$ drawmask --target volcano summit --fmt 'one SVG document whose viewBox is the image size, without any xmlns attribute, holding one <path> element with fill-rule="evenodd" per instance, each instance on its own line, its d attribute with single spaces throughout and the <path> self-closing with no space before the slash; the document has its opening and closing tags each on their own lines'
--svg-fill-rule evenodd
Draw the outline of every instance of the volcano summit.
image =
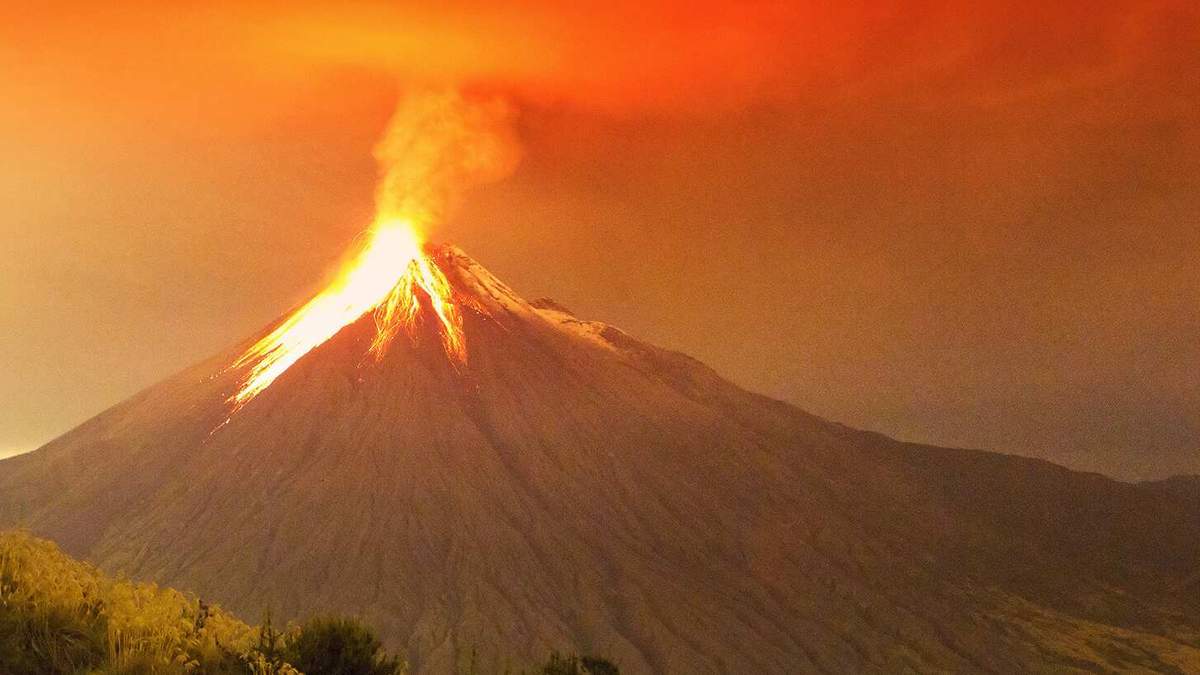
<svg viewBox="0 0 1200 675">
<path fill-rule="evenodd" d="M 687 356 L 650 346 L 609 325 L 580 319 L 550 300 L 526 302 L 457 248 L 429 252 L 459 309 L 467 356 L 448 359 L 444 327 L 435 312 L 417 311 L 408 335 L 397 335 L 381 358 L 370 356 L 380 330 L 370 311 L 306 352 L 230 416 L 230 399 L 245 383 L 246 367 L 230 367 L 282 323 L 116 406 L 31 454 L 0 461 L 0 526 L 24 526 L 113 571 L 188 589 L 252 617 L 269 608 L 286 617 L 331 610 L 362 615 L 421 672 L 449 673 L 474 649 L 486 670 L 528 664 L 555 647 L 603 654 L 631 673 L 921 671 L 991 672 L 1150 669 L 1200 671 L 1200 488 L 1193 482 L 1127 484 L 1021 457 L 907 444 L 819 419 L 792 406 L 742 390 Z"/>
</svg>

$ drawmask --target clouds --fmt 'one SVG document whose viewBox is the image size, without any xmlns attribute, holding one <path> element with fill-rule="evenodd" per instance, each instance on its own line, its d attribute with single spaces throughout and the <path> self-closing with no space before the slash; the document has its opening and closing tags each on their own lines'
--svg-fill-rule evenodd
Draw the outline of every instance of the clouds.
<svg viewBox="0 0 1200 675">
<path fill-rule="evenodd" d="M 20 14 L 0 30 L 0 57 L 15 67 L 16 80 L 5 87 L 33 95 L 86 96 L 103 105 L 160 116 L 166 124 L 200 106 L 214 123 L 236 125 L 238 118 L 286 116 L 289 92 L 300 82 L 356 71 L 397 80 L 407 86 L 454 85 L 508 95 L 538 105 L 574 105 L 624 113 L 720 114 L 748 106 L 786 101 L 816 104 L 887 100 L 921 106 L 999 106 L 1135 81 L 1151 94 L 1142 105 L 1181 105 L 1179 93 L 1164 85 L 1180 67 L 1199 66 L 1200 7 L 1182 0 L 1160 0 L 1135 3 L 945 2 L 933 0 L 827 3 L 783 1 L 717 2 L 541 2 L 333 2 L 181 4 L 166 13 L 156 4 L 52 3 Z"/>
<path fill-rule="evenodd" d="M 642 109 L 700 112 L 781 99 L 823 100 L 885 95 L 994 105 L 1068 89 L 1106 83 L 1110 79 L 1163 66 L 1187 51 L 1178 49 L 1197 37 L 1197 10 L 1186 2 L 1097 3 L 924 2 L 819 3 L 769 2 L 439 3 L 365 3 L 352 6 L 307 4 L 261 18 L 259 46 L 305 62 L 385 69 L 405 81 L 448 81 L 501 89 L 542 102 L 559 101 L 621 110 Z"/>
</svg>

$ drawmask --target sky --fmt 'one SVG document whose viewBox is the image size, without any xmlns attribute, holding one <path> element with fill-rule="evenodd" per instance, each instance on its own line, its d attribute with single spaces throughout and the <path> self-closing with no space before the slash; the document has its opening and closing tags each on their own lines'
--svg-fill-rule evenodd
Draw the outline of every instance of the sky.
<svg viewBox="0 0 1200 675">
<path fill-rule="evenodd" d="M 241 340 L 322 287 L 375 210 L 375 145 L 404 92 L 447 87 L 508 104 L 521 155 L 509 177 L 473 188 L 429 235 L 457 244 L 528 298 L 551 296 L 578 313 L 697 357 L 737 383 L 833 420 L 918 442 L 1013 452 L 1132 480 L 1200 471 L 1200 79 L 1200 11 L 1190 2 L 572 3 L 306 3 L 104 3 L 49 3 L 0 25 L 0 358 L 0 455 L 32 449 L 145 387 Z"/>
</svg>

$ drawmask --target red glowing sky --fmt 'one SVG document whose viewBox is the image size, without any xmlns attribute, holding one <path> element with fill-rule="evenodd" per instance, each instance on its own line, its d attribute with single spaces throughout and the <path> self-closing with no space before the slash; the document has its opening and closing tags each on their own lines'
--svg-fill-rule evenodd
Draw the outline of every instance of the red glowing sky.
<svg viewBox="0 0 1200 675">
<path fill-rule="evenodd" d="M 799 3 L 573 4 L 456 3 L 437 10 L 413 5 L 209 4 L 54 4 L 12 17 L 0 30 L 1 203 L 0 294 L 0 451 L 32 447 L 140 388 L 244 337 L 318 288 L 373 212 L 374 146 L 401 88 L 446 83 L 508 97 L 517 104 L 524 159 L 511 179 L 481 188 L 433 237 L 457 242 L 526 296 L 552 295 L 576 311 L 701 358 L 738 382 L 834 419 L 914 440 L 1012 451 L 1133 478 L 1200 469 L 1200 80 L 1200 19 L 1193 3 L 839 3 L 837 9 Z"/>
</svg>

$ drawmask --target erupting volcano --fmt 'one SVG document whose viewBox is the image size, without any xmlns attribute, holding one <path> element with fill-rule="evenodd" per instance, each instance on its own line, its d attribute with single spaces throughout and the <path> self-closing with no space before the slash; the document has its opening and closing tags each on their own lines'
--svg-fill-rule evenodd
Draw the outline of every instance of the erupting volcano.
<svg viewBox="0 0 1200 675">
<path fill-rule="evenodd" d="M 908 444 L 825 420 L 734 385 L 692 358 L 645 343 L 612 326 L 580 318 L 552 300 L 527 301 L 459 249 L 423 242 L 467 186 L 503 176 L 516 162 L 503 105 L 443 92 L 405 98 L 376 152 L 381 168 L 377 215 L 360 248 L 328 287 L 262 332 L 110 409 L 35 452 L 0 462 L 0 526 L 24 526 L 111 571 L 184 588 L 249 616 L 347 612 L 366 618 L 421 673 L 454 673 L 470 659 L 485 673 L 519 668 L 558 648 L 610 656 L 627 673 L 936 671 L 1005 672 L 1071 668 L 1197 670 L 1200 627 L 1200 487 L 1192 483 L 1128 484 L 1030 459 Z"/>
<path fill-rule="evenodd" d="M 247 370 L 244 380 L 229 400 L 238 410 L 268 387 L 303 356 L 370 311 L 374 313 L 377 332 L 368 351 L 380 360 L 393 340 L 402 330 L 410 332 L 425 307 L 439 324 L 442 342 L 448 357 L 461 363 L 467 355 L 461 315 L 445 276 L 424 245 L 425 229 L 446 215 L 464 190 L 475 184 L 498 179 L 511 171 L 517 157 L 516 144 L 507 125 L 508 111 L 502 101 L 469 100 L 450 90 L 413 92 L 402 99 L 375 153 L 382 173 L 377 192 L 378 218 L 366 235 L 366 243 L 327 288 L 286 319 L 235 361 L 232 368 Z"/>
</svg>

